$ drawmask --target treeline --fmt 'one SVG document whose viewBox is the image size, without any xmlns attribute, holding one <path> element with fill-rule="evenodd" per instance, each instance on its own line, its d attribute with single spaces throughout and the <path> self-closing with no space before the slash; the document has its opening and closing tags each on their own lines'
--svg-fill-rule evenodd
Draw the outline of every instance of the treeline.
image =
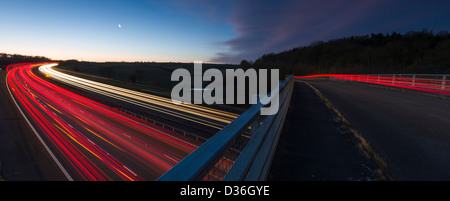
<svg viewBox="0 0 450 201">
<path fill-rule="evenodd" d="M 430 73 L 446 74 L 450 73 L 450 34 L 446 31 L 441 31 L 435 34 L 431 31 L 424 30 L 420 31 L 412 31 L 405 34 L 399 34 L 394 32 L 391 34 L 373 34 L 361 36 L 354 36 L 341 39 L 332 40 L 325 42 L 319 41 L 315 42 L 308 46 L 296 48 L 276 54 L 268 54 L 264 55 L 252 63 L 243 60 L 240 66 L 245 67 L 250 65 L 255 68 L 279 68 L 281 75 L 291 74 L 300 75 L 335 73 L 382 73 L 386 74 L 397 73 Z"/>
<path fill-rule="evenodd" d="M 15 63 L 32 62 L 48 62 L 52 60 L 48 58 L 40 56 L 29 56 L 16 54 L 12 54 L 0 53 L 0 68 L 4 69 L 7 65 Z"/>
</svg>

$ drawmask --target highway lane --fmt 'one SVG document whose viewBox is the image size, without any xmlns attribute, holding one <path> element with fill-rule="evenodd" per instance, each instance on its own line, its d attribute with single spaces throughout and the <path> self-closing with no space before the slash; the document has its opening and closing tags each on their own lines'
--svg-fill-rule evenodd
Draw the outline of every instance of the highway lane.
<svg viewBox="0 0 450 201">
<path fill-rule="evenodd" d="M 323 93 L 351 123 L 353 128 L 361 132 L 364 137 L 387 164 L 395 180 L 450 180 L 450 101 L 428 96 L 371 86 L 364 84 L 327 81 L 307 81 Z"/>
<path fill-rule="evenodd" d="M 223 128 L 240 115 L 228 112 L 202 106 L 193 104 L 176 104 L 170 99 L 149 94 L 126 89 L 81 78 L 59 72 L 53 69 L 54 65 L 40 67 L 39 70 L 46 75 L 63 83 L 82 89 L 100 94 L 110 98 L 117 99 L 162 114 L 178 120 L 178 122 L 187 122 L 188 125 L 199 125 L 196 127 L 210 127 L 217 131 Z"/>
<path fill-rule="evenodd" d="M 0 149 L 1 177 L 7 181 L 21 181 L 25 180 L 29 181 L 52 180 L 67 180 L 54 162 L 48 153 L 40 143 L 14 103 L 10 95 L 6 86 L 6 71 L 0 71 Z"/>
<path fill-rule="evenodd" d="M 32 69 L 40 65 L 27 64 L 19 67 L 9 68 L 7 82 L 15 99 L 56 157 L 73 180 L 154 180 L 164 173 L 195 149 L 199 143 L 166 129 L 154 125 L 78 95 L 51 83 L 33 74 Z"/>
</svg>

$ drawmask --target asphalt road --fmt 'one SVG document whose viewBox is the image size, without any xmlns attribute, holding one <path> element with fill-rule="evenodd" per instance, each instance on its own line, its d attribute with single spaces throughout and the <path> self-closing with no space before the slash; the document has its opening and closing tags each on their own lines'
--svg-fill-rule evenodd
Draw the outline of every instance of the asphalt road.
<svg viewBox="0 0 450 201">
<path fill-rule="evenodd" d="M 282 134 L 279 141 L 270 172 L 270 179 L 277 181 L 332 181 L 375 180 L 377 177 L 372 170 L 374 169 L 367 159 L 363 157 L 355 146 L 350 133 L 342 132 L 339 128 L 342 124 L 335 120 L 335 115 L 333 111 L 328 109 L 311 87 L 303 83 L 297 82 L 295 84 L 290 107 L 287 114 Z"/>
<path fill-rule="evenodd" d="M 450 180 L 450 101 L 424 95 L 370 86 L 365 84 L 325 81 L 307 81 L 326 96 L 345 117 L 351 123 L 352 127 L 360 132 L 382 159 L 386 162 L 394 180 Z"/>
<path fill-rule="evenodd" d="M 109 99 L 114 99 L 123 103 L 130 104 L 143 109 L 151 111 L 150 113 L 170 119 L 174 120 L 176 122 L 202 130 L 209 131 L 213 134 L 227 125 L 240 115 L 228 112 L 211 108 L 193 104 L 174 104 L 171 99 L 131 90 L 94 81 L 76 77 L 59 72 L 50 67 L 43 67 L 39 70 L 48 74 L 53 79 L 57 80 L 62 83 L 103 96 Z"/>
<path fill-rule="evenodd" d="M 170 130 L 159 127 L 132 116 L 123 113 L 50 83 L 44 79 L 35 75 L 33 69 L 40 65 L 28 65 L 17 66 L 10 70 L 8 78 L 8 84 L 15 98 L 19 105 L 38 131 L 42 139 L 61 164 L 68 178 L 75 180 L 155 180 L 191 152 L 198 146 L 195 141 L 175 133 Z"/>
<path fill-rule="evenodd" d="M 13 102 L 7 89 L 5 80 L 6 76 L 6 71 L 0 71 L 0 164 L 1 162 L 0 176 L 5 180 L 9 181 L 26 180 L 30 181 L 51 180 L 64 180 L 66 179 L 52 159 L 37 138 Z"/>
</svg>

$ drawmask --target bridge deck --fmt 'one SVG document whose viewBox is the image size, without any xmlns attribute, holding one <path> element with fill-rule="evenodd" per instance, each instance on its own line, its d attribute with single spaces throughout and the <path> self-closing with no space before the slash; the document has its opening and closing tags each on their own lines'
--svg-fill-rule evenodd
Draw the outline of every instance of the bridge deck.
<svg viewBox="0 0 450 201">
<path fill-rule="evenodd" d="M 450 132 L 450 101 L 438 98 L 420 94 L 388 89 L 384 87 L 376 87 L 365 84 L 327 81 L 307 81 L 326 96 L 346 118 L 356 130 L 360 132 L 378 154 L 387 164 L 388 168 L 395 180 L 450 180 Z M 304 104 L 296 100 L 292 99 L 292 104 Z M 301 95 L 294 90 L 294 97 Z"/>
<path fill-rule="evenodd" d="M 369 163 L 358 151 L 351 139 L 350 134 L 339 131 L 340 123 L 336 121 L 334 113 L 323 104 L 319 96 L 307 85 L 303 83 L 297 82 L 294 85 L 294 89 L 291 101 L 291 107 L 287 114 L 284 127 L 274 159 L 271 170 L 272 180 L 279 180 L 307 181 L 326 180 L 373 180 L 377 178 L 373 172 L 368 170 Z"/>
</svg>

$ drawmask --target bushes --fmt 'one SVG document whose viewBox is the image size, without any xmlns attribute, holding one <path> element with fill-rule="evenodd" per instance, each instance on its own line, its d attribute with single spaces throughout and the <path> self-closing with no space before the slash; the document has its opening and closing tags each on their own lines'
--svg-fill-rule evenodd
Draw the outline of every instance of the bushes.
<svg viewBox="0 0 450 201">
<path fill-rule="evenodd" d="M 0 53 L 0 68 L 4 69 L 8 64 L 16 63 L 29 62 L 48 62 L 52 60 L 50 59 L 45 57 L 37 56 L 26 56 L 22 55 L 14 54 L 13 55 L 4 53 Z"/>
<path fill-rule="evenodd" d="M 333 40 L 326 42 L 314 42 L 310 46 L 300 47 L 276 54 L 271 53 L 262 56 L 254 62 L 253 67 L 258 68 L 262 68 L 275 67 L 280 69 L 280 74 L 284 75 L 293 73 L 297 75 L 319 74 L 332 73 L 442 73 L 450 73 L 450 34 L 446 31 L 442 31 L 436 34 L 426 30 L 416 32 L 412 31 L 402 35 L 397 33 L 387 34 L 373 34 L 362 36 L 354 36 L 346 38 Z"/>
</svg>

